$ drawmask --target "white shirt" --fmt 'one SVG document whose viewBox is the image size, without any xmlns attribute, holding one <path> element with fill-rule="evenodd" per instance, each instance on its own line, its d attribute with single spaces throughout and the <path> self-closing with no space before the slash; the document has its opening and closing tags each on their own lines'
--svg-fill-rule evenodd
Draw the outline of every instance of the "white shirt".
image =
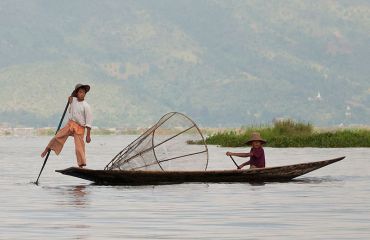
<svg viewBox="0 0 370 240">
<path fill-rule="evenodd" d="M 69 113 L 69 119 L 76 122 L 80 125 L 84 127 L 88 127 L 91 128 L 92 126 L 92 114 L 91 109 L 89 105 L 86 101 L 83 101 L 79 102 L 76 97 L 73 97 L 72 103 L 70 104 Z"/>
</svg>

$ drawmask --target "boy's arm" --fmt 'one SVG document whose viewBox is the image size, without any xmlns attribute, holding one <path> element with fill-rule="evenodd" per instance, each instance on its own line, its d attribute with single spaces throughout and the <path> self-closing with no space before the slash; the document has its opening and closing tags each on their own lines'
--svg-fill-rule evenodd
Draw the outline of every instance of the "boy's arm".
<svg viewBox="0 0 370 240">
<path fill-rule="evenodd" d="M 245 157 L 250 157 L 251 155 L 251 153 L 240 153 L 226 152 L 226 155 L 229 156 Z"/>
<path fill-rule="evenodd" d="M 91 141 L 91 135 L 90 137 L 91 128 L 90 127 L 86 127 L 87 130 L 86 141 L 88 143 L 92 142 Z"/>
<path fill-rule="evenodd" d="M 73 97 L 71 95 L 70 97 L 69 95 L 68 100 L 69 105 L 68 112 L 71 113 L 71 110 L 72 106 L 71 105 L 73 101 Z"/>
<path fill-rule="evenodd" d="M 85 119 L 86 123 L 85 126 L 86 128 L 90 128 L 91 129 L 92 127 L 93 115 L 90 107 L 86 102 L 84 107 L 85 113 Z"/>
<path fill-rule="evenodd" d="M 88 143 L 92 142 L 91 141 L 91 136 L 90 136 L 92 125 L 92 119 L 93 121 L 92 112 L 90 107 L 86 102 L 85 107 L 85 119 L 86 123 L 85 126 L 87 130 L 86 141 Z"/>
<path fill-rule="evenodd" d="M 243 168 L 245 166 L 250 164 L 250 161 L 246 161 L 248 162 L 242 163 L 243 164 L 239 165 L 239 169 Z"/>
</svg>

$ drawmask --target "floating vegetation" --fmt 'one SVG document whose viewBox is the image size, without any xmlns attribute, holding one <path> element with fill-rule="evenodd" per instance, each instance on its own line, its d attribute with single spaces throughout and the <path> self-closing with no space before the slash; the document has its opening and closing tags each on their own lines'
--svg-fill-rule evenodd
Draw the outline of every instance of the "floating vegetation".
<svg viewBox="0 0 370 240">
<path fill-rule="evenodd" d="M 323 131 L 315 130 L 313 126 L 309 123 L 294 122 L 293 120 L 285 120 L 276 122 L 272 126 L 244 127 L 238 130 L 233 130 L 216 133 L 209 136 L 206 140 L 207 144 L 219 145 L 223 147 L 238 147 L 245 146 L 246 140 L 250 138 L 252 132 L 256 131 L 260 133 L 263 138 L 267 140 L 266 146 L 283 148 L 290 147 L 308 147 L 329 148 L 352 147 L 370 147 L 370 130 L 364 129 L 338 129 L 334 131 Z M 196 144 L 196 142 L 192 142 L 191 143 Z"/>
</svg>

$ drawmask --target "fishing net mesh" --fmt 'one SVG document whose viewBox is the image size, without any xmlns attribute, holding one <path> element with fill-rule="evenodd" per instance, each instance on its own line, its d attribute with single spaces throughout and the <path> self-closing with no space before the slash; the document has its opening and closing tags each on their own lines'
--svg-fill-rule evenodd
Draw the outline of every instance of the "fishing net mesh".
<svg viewBox="0 0 370 240">
<path fill-rule="evenodd" d="M 172 171 L 193 171 L 206 170 L 208 163 L 208 150 L 201 132 L 195 123 L 189 118 L 183 114 L 174 112 L 165 115 L 153 126 L 144 133 L 115 156 L 109 164 L 105 168 L 105 170 L 149 170 Z M 204 144 L 188 144 L 189 141 L 194 141 L 201 142 Z"/>
</svg>

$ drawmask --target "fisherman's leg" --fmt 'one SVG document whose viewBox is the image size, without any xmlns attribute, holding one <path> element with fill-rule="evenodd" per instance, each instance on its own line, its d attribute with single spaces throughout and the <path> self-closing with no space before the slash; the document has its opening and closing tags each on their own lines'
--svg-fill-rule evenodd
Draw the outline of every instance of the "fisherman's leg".
<svg viewBox="0 0 370 240">
<path fill-rule="evenodd" d="M 56 135 L 52 138 L 42 154 L 41 155 L 42 158 L 45 157 L 45 156 L 49 150 L 53 150 L 57 155 L 59 155 L 69 135 L 71 134 L 69 129 L 69 125 L 67 123 L 67 125 L 58 131 Z"/>
<path fill-rule="evenodd" d="M 84 138 L 84 134 L 74 134 L 75 149 L 77 161 L 79 167 L 83 167 L 86 166 L 86 162 L 85 147 Z"/>
</svg>

